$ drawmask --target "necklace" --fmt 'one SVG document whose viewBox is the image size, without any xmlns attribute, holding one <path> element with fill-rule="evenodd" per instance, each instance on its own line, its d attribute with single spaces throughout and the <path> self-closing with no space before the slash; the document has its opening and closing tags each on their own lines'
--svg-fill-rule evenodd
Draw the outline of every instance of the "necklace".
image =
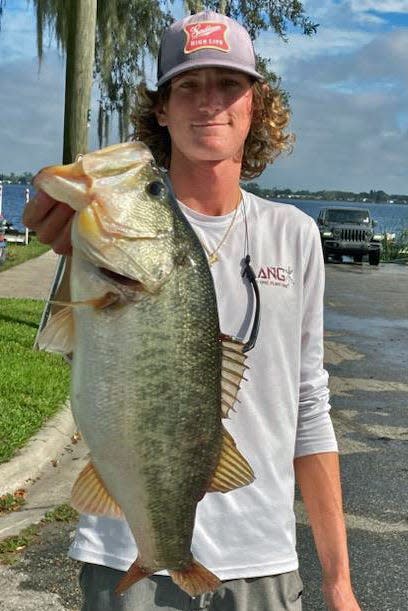
<svg viewBox="0 0 408 611">
<path fill-rule="evenodd" d="M 235 222 L 239 206 L 241 199 L 236 205 L 232 219 L 224 234 L 219 242 L 215 248 L 211 251 L 204 242 L 200 240 L 202 246 L 206 253 L 208 260 L 209 265 L 211 266 L 218 262 L 219 259 L 218 254 L 219 251 L 227 239 L 229 234 L 230 233 Z"/>
</svg>

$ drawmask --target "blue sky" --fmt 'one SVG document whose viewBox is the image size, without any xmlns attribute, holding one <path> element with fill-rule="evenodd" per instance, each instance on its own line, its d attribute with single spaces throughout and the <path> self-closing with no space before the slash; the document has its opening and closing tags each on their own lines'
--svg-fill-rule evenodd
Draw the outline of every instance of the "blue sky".
<svg viewBox="0 0 408 611">
<path fill-rule="evenodd" d="M 291 128 L 297 137 L 293 154 L 278 159 L 257 181 L 262 185 L 292 188 L 362 190 L 383 189 L 389 193 L 408 193 L 407 163 L 408 157 L 408 0 L 305 0 L 305 11 L 320 27 L 316 36 L 308 38 L 292 29 L 287 44 L 271 32 L 263 34 L 255 43 L 257 51 L 271 59 L 271 66 L 282 79 L 282 86 L 289 92 L 293 114 Z M 52 41 L 45 49 L 43 64 L 39 71 L 36 53 L 35 17 L 32 5 L 25 0 L 7 0 L 0 37 L 0 172 L 36 171 L 42 166 L 59 162 L 62 152 L 65 61 Z M 95 87 L 92 105 L 92 119 L 90 131 L 90 148 L 96 148 L 97 91 Z M 110 142 L 118 140 L 113 130 Z M 176 4 L 177 17 L 181 8 Z"/>
</svg>

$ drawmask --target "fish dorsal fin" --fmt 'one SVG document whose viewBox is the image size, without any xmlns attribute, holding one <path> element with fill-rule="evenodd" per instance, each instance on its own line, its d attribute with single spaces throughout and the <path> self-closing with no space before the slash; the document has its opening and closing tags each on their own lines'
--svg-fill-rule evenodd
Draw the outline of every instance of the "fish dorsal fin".
<svg viewBox="0 0 408 611">
<path fill-rule="evenodd" d="M 223 426 L 222 435 L 222 444 L 219 462 L 207 492 L 225 492 L 248 485 L 255 479 L 253 471 L 249 464 L 238 450 L 234 440 L 228 431 Z"/>
<path fill-rule="evenodd" d="M 69 354 L 73 352 L 74 344 L 74 322 L 71 307 L 64 307 L 50 317 L 46 325 L 39 335 L 38 340 L 38 345 L 40 350 L 44 350 L 50 352 L 56 352 L 64 354 Z"/>
<path fill-rule="evenodd" d="M 78 512 L 115 518 L 123 518 L 123 512 L 117 503 L 108 492 L 103 482 L 93 466 L 92 462 L 89 462 L 79 475 L 74 484 L 71 495 L 71 504 Z"/>
<path fill-rule="evenodd" d="M 244 343 L 225 335 L 221 335 L 222 345 L 222 364 L 221 387 L 221 414 L 223 418 L 227 418 L 230 410 L 233 409 L 234 404 L 237 400 L 237 396 L 242 379 L 244 379 L 244 371 L 249 368 L 245 364 L 246 357 L 243 351 Z"/>
</svg>

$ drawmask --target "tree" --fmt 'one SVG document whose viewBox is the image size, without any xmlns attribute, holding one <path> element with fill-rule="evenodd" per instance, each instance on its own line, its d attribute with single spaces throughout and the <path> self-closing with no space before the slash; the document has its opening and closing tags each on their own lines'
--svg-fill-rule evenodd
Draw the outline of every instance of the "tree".
<svg viewBox="0 0 408 611">
<path fill-rule="evenodd" d="M 36 13 L 37 37 L 37 52 L 40 64 L 43 56 L 43 42 L 44 32 L 47 27 L 52 31 L 58 44 L 67 55 L 66 72 L 64 135 L 63 162 L 68 163 L 73 161 L 79 152 L 86 152 L 88 144 L 88 116 L 93 73 L 95 41 L 97 0 L 67 0 L 63 3 L 58 0 L 32 0 Z M 6 0 L 0 0 L 0 27 L 2 14 L 7 4 Z"/>
<path fill-rule="evenodd" d="M 97 17 L 94 76 L 98 79 L 100 95 L 98 130 L 100 145 L 107 140 L 110 116 L 115 110 L 118 114 L 120 140 L 126 139 L 132 95 L 138 81 L 144 76 L 146 55 L 156 56 L 162 31 L 172 20 L 171 13 L 164 7 L 168 3 L 157 0 L 99 0 L 97 4 Z M 56 40 L 63 52 L 67 49 L 69 26 L 69 6 L 72 0 L 66 0 L 64 4 L 57 0 L 32 0 L 36 8 L 37 26 L 37 48 L 40 61 L 42 57 L 44 35 L 47 30 Z"/>
<path fill-rule="evenodd" d="M 317 32 L 318 24 L 313 23 L 305 14 L 302 1 L 294 0 L 213 0 L 206 1 L 200 0 L 185 0 L 184 4 L 188 10 L 192 13 L 198 12 L 205 9 L 215 10 L 235 19 L 243 24 L 249 32 L 253 40 L 258 36 L 261 31 L 272 29 L 282 38 L 286 39 L 287 30 L 289 23 L 296 27 L 300 27 L 305 35 L 311 35 Z"/>
</svg>

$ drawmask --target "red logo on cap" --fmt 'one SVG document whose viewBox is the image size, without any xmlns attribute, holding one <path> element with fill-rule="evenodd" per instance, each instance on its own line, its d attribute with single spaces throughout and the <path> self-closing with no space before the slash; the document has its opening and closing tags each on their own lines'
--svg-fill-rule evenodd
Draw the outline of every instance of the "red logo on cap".
<svg viewBox="0 0 408 611">
<path fill-rule="evenodd" d="M 203 49 L 214 49 L 225 52 L 230 52 L 230 47 L 226 39 L 226 34 L 228 29 L 228 25 L 215 22 L 207 22 L 199 22 L 192 24 L 186 25 L 184 29 L 187 35 L 187 39 L 184 50 L 184 53 L 188 54 Z"/>
</svg>

